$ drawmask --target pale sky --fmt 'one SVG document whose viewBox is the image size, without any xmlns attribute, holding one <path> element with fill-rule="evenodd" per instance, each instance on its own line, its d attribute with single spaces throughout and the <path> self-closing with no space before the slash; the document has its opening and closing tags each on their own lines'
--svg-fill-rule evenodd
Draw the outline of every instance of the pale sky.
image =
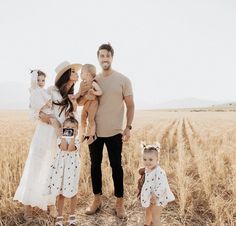
<svg viewBox="0 0 236 226">
<path fill-rule="evenodd" d="M 91 63 L 96 65 L 98 71 L 100 70 L 96 55 L 97 48 L 104 43 L 110 42 L 114 48 L 115 52 L 113 63 L 113 68 L 129 77 L 133 84 L 136 106 L 140 108 L 158 104 L 169 100 L 193 97 L 202 99 L 219 101 L 232 100 L 236 101 L 236 91 L 235 86 L 236 78 L 236 1 L 232 0 L 194 0 L 164 0 L 160 1 L 156 0 L 88 0 L 84 1 L 74 0 L 37 0 L 6 1 L 0 0 L 0 60 L 1 64 L 0 79 L 0 95 L 0 103 L 9 102 L 9 98 L 22 99 L 25 106 L 28 101 L 29 69 L 39 68 L 48 74 L 46 86 L 52 85 L 55 77 L 54 68 L 60 63 L 65 60 L 75 63 Z M 10 82 L 15 82 L 19 87 L 12 90 L 4 90 Z"/>
</svg>

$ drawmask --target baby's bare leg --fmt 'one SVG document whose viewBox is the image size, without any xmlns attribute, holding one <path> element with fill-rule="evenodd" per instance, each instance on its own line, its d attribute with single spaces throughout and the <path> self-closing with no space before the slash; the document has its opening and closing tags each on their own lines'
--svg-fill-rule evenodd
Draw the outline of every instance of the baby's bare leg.
<svg viewBox="0 0 236 226">
<path fill-rule="evenodd" d="M 87 135 L 90 136 L 94 136 L 96 131 L 95 117 L 98 107 L 98 101 L 96 100 L 92 101 L 91 100 L 88 110 L 88 121 L 89 123 Z"/>
<path fill-rule="evenodd" d="M 152 218 L 153 226 L 161 226 L 161 215 L 163 207 L 159 206 L 153 205 L 152 212 Z"/>
<path fill-rule="evenodd" d="M 82 135 L 85 135 L 85 133 L 87 125 L 87 116 L 88 118 L 87 107 L 89 106 L 85 105 L 84 106 L 81 113 L 81 131 Z"/>
</svg>

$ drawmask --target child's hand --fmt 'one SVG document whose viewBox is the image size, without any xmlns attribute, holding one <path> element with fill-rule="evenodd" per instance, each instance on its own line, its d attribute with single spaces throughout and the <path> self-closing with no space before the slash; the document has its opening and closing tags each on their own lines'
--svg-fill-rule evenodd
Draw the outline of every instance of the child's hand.
<svg viewBox="0 0 236 226">
<path fill-rule="evenodd" d="M 156 203 L 157 198 L 155 194 L 153 193 L 151 194 L 150 203 L 155 205 Z"/>
<path fill-rule="evenodd" d="M 77 137 L 78 133 L 78 129 L 74 129 L 74 137 Z"/>
</svg>

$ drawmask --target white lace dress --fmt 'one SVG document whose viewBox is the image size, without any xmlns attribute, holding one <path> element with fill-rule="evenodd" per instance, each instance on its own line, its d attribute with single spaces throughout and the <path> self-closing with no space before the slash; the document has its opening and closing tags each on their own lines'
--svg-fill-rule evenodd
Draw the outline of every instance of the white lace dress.
<svg viewBox="0 0 236 226">
<path fill-rule="evenodd" d="M 38 207 L 41 209 L 46 210 L 48 205 L 55 205 L 55 197 L 53 196 L 45 195 L 45 188 L 47 188 L 48 176 L 50 172 L 50 165 L 52 164 L 57 148 L 57 139 L 55 130 L 52 126 L 42 122 L 39 119 L 31 142 L 29 151 L 22 176 L 20 182 L 13 199 L 17 200 L 25 205 L 29 205 L 33 207 Z M 63 100 L 57 88 L 53 86 L 48 89 L 48 92 L 51 97 L 52 101 L 56 102 Z M 65 115 L 63 112 L 60 117 L 59 114 L 60 110 L 58 105 L 53 105 L 52 108 L 54 116 L 62 123 L 65 119 Z"/>
</svg>

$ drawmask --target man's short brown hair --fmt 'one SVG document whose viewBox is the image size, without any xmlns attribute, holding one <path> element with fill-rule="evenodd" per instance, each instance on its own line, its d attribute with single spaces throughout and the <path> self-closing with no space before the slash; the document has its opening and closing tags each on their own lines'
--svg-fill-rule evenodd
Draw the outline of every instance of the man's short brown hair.
<svg viewBox="0 0 236 226">
<path fill-rule="evenodd" d="M 114 54 L 114 50 L 110 43 L 106 44 L 103 44 L 99 47 L 97 52 L 97 56 L 99 56 L 99 51 L 103 49 L 108 50 L 106 51 L 111 52 L 112 58 Z"/>
</svg>

